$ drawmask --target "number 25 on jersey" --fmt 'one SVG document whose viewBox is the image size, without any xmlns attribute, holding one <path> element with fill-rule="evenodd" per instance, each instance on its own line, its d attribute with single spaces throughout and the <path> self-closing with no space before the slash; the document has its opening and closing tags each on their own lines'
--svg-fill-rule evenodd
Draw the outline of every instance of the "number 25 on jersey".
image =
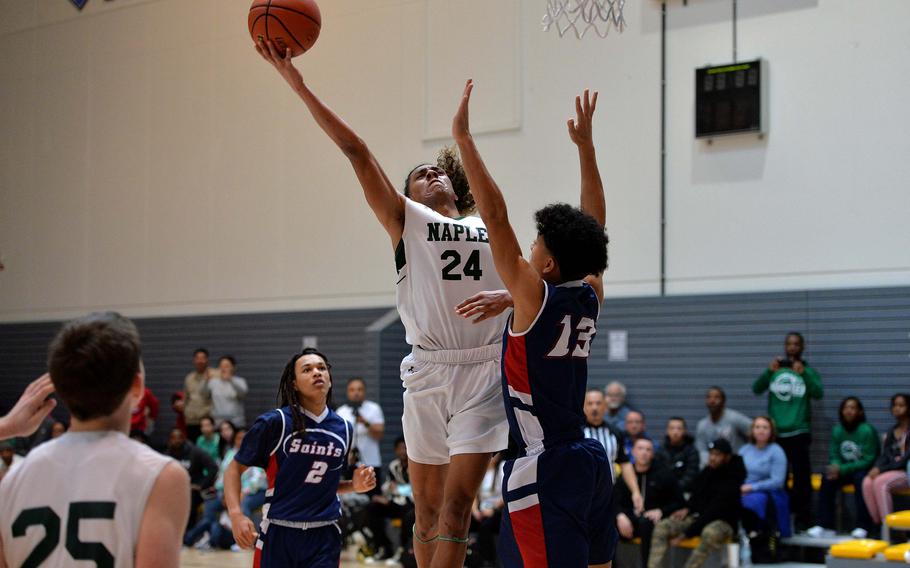
<svg viewBox="0 0 910 568">
<path fill-rule="evenodd" d="M 591 341 L 596 333 L 595 321 L 588 317 L 581 317 L 575 328 L 577 335 L 573 349 L 571 349 L 571 357 L 587 358 L 589 354 Z M 572 335 L 572 315 L 566 314 L 558 324 L 561 328 L 560 336 L 555 345 L 547 355 L 547 357 L 554 358 L 561 358 L 569 356 L 571 347 L 570 342 Z"/>
</svg>

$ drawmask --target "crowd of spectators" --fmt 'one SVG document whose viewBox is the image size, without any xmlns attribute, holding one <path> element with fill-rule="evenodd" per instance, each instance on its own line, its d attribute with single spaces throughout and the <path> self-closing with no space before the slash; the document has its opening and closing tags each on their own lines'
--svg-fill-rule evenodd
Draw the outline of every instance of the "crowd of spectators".
<svg viewBox="0 0 910 568">
<path fill-rule="evenodd" d="M 895 423 L 882 435 L 868 422 L 862 400 L 852 395 L 840 403 L 813 515 L 810 462 L 811 400 L 824 396 L 820 374 L 803 359 L 804 339 L 798 332 L 786 335 L 784 356 L 774 358 L 751 386 L 756 395 L 767 393 L 767 414 L 751 418 L 727 405 L 726 392 L 714 385 L 705 394 L 706 414 L 691 433 L 684 417 L 673 416 L 666 422 L 662 439 L 648 433 L 644 410 L 626 403 L 627 387 L 615 380 L 603 389 L 589 388 L 584 401 L 584 436 L 601 442 L 616 470 L 614 501 L 617 527 L 621 540 L 640 543 L 642 566 L 660 566 L 668 547 L 685 537 L 702 536 L 686 567 L 697 568 L 710 552 L 742 531 L 757 543 L 789 536 L 794 528 L 815 537 L 834 535 L 836 497 L 841 487 L 854 486 L 854 536 L 875 535 L 885 516 L 893 510 L 893 491 L 908 487 L 910 395 L 894 394 L 889 405 Z M 226 354 L 211 368 L 208 350 L 201 348 L 193 352 L 193 368 L 169 400 L 177 420 L 162 451 L 175 458 L 191 475 L 192 504 L 184 545 L 202 548 L 231 548 L 233 539 L 222 501 L 224 471 L 241 445 L 247 424 L 244 403 L 249 388 L 246 380 L 237 374 L 237 359 Z M 346 534 L 360 544 L 360 556 L 377 560 L 406 558 L 411 545 L 414 510 L 404 438 L 395 440 L 393 461 L 384 463 L 380 449 L 386 422 L 381 406 L 367 398 L 367 383 L 358 376 L 346 381 L 346 399 L 336 412 L 355 426 L 350 465 L 372 465 L 383 482 L 371 494 L 344 496 Z M 503 501 L 501 491 L 502 455 L 491 462 L 471 512 L 471 554 L 475 566 L 494 566 Z M 31 439 L 0 441 L 0 478 L 32 446 L 64 434 L 68 425 L 47 417 Z M 160 402 L 148 387 L 131 415 L 131 437 L 147 444 L 159 421 Z M 242 475 L 243 514 L 253 519 L 265 500 L 266 472 L 252 467 Z"/>
</svg>

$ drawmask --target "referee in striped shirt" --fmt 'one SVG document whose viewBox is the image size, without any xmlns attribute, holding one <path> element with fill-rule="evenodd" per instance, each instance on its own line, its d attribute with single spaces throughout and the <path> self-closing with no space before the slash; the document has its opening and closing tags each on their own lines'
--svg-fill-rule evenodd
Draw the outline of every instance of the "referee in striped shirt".
<svg viewBox="0 0 910 568">
<path fill-rule="evenodd" d="M 639 514 L 643 509 L 643 499 L 640 492 L 634 470 L 625 451 L 623 433 L 603 419 L 606 406 L 604 393 L 600 389 L 592 388 L 586 392 L 584 404 L 584 413 L 586 417 L 586 424 L 584 428 L 584 437 L 596 440 L 602 444 L 609 458 L 612 465 L 619 464 L 623 480 L 632 494 L 634 507 Z"/>
</svg>

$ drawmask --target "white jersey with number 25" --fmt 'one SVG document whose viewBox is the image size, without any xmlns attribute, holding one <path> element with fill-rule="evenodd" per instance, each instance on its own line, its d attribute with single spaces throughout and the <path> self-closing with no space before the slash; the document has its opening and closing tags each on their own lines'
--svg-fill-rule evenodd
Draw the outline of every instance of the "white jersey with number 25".
<svg viewBox="0 0 910 568">
<path fill-rule="evenodd" d="M 127 568 L 133 566 L 138 535 L 148 496 L 159 474 L 171 458 L 162 455 L 119 432 L 69 432 L 36 448 L 0 482 L 0 532 L 6 564 L 11 567 L 59 568 L 86 565 L 101 568 Z"/>
</svg>

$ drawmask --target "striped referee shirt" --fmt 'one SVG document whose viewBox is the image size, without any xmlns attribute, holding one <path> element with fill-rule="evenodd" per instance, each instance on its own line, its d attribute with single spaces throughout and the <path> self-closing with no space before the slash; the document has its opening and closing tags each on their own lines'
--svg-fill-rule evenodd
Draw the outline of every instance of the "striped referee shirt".
<svg viewBox="0 0 910 568">
<path fill-rule="evenodd" d="M 601 425 L 595 426 L 589 423 L 584 426 L 584 437 L 597 440 L 602 444 L 610 460 L 611 464 L 620 464 L 630 462 L 625 450 L 624 437 L 623 433 L 613 426 L 608 422 L 604 421 Z"/>
</svg>

